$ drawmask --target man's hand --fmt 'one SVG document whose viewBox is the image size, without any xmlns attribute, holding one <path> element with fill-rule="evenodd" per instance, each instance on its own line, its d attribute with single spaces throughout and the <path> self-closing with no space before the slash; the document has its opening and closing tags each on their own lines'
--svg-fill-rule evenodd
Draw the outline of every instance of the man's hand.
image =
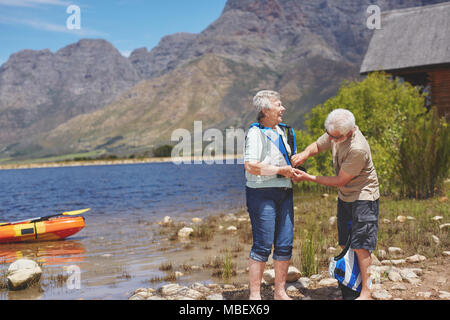
<svg viewBox="0 0 450 320">
<path fill-rule="evenodd" d="M 304 163 L 308 158 L 308 154 L 304 151 L 303 152 L 296 154 L 291 157 L 291 162 L 294 168 Z"/>
<path fill-rule="evenodd" d="M 309 181 L 310 175 L 303 171 L 299 170 L 298 170 L 292 178 L 292 181 L 296 183 L 298 182 L 305 181 Z"/>
</svg>

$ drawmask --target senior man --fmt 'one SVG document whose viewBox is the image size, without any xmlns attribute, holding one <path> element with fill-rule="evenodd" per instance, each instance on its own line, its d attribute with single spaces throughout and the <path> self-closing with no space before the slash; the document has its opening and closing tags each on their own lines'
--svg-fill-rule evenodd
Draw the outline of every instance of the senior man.
<svg viewBox="0 0 450 320">
<path fill-rule="evenodd" d="M 314 176 L 304 172 L 296 173 L 293 182 L 310 181 L 327 186 L 339 187 L 337 212 L 339 245 L 344 247 L 351 230 L 351 248 L 355 250 L 361 272 L 362 288 L 358 299 L 362 300 L 371 299 L 369 284 L 370 276 L 368 269 L 371 263 L 371 251 L 375 250 L 377 241 L 379 202 L 379 187 L 377 175 L 372 161 L 370 147 L 364 136 L 356 125 L 354 116 L 350 111 L 343 109 L 336 109 L 329 114 L 325 122 L 325 133 L 316 141 L 310 145 L 302 152 L 292 157 L 292 162 L 294 167 L 304 163 L 306 159 L 326 150 L 331 149 L 336 176 Z"/>
</svg>

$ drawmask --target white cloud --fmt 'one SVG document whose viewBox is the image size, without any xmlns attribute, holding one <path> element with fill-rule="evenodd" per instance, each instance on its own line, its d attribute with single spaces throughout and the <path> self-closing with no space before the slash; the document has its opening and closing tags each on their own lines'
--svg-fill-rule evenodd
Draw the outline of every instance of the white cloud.
<svg viewBox="0 0 450 320">
<path fill-rule="evenodd" d="M 66 1 L 58 0 L 0 0 L 0 5 L 8 6 L 27 7 L 35 7 L 41 5 L 49 5 L 66 6 L 70 5 L 70 2 Z"/>
<path fill-rule="evenodd" d="M 23 25 L 39 30 L 54 32 L 58 32 L 62 33 L 73 34 L 80 36 L 91 37 L 106 37 L 109 35 L 104 32 L 82 27 L 78 30 L 69 30 L 65 24 L 55 24 L 33 19 L 19 19 L 10 17 L 0 16 L 0 24 Z"/>
</svg>

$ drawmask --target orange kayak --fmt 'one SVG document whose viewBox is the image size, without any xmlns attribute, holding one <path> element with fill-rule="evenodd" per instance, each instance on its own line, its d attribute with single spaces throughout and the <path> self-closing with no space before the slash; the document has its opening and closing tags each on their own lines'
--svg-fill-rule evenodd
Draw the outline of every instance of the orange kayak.
<svg viewBox="0 0 450 320">
<path fill-rule="evenodd" d="M 72 235 L 84 228 L 85 224 L 84 217 L 80 216 L 76 217 L 59 217 L 47 220 L 28 223 L 29 222 L 11 224 L 0 226 L 0 243 L 27 242 L 63 239 Z"/>
</svg>

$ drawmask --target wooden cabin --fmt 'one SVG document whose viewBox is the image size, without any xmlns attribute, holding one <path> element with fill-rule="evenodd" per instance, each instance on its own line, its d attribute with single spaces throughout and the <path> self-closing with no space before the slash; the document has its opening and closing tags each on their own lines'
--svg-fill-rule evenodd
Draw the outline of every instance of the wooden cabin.
<svg viewBox="0 0 450 320">
<path fill-rule="evenodd" d="M 388 11 L 381 15 L 381 29 L 375 30 L 360 69 L 362 75 L 377 71 L 383 71 L 402 78 L 413 85 L 420 86 L 425 91 L 429 92 L 429 97 L 426 103 L 428 108 L 431 104 L 437 107 L 440 115 L 445 116 L 448 122 L 450 115 L 450 2 L 439 4 L 398 10 Z"/>
</svg>

